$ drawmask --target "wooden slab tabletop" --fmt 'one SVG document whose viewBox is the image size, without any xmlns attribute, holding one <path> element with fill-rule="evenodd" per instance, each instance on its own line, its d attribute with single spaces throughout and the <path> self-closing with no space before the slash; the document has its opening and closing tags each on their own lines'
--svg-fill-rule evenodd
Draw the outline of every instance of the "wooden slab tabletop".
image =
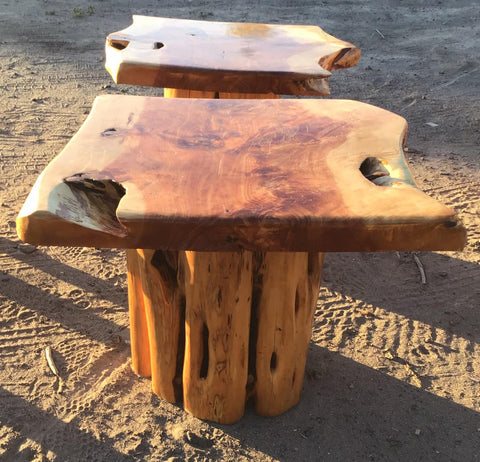
<svg viewBox="0 0 480 462">
<path fill-rule="evenodd" d="M 110 34 L 106 42 L 106 68 L 117 83 L 197 90 L 252 93 L 301 94 L 329 94 L 327 78 L 331 75 L 330 71 L 353 66 L 358 62 L 360 50 L 353 45 L 329 35 L 317 26 L 279 25 L 199 21 L 141 16 L 133 16 L 133 24 L 121 31 Z"/>
<path fill-rule="evenodd" d="M 33 244 L 149 248 L 222 251 L 239 249 L 305 251 L 446 250 L 461 249 L 465 241 L 465 231 L 454 212 L 417 189 L 403 157 L 402 146 L 407 124 L 402 117 L 367 104 L 345 100 L 240 100 L 172 99 L 138 96 L 108 95 L 98 97 L 86 121 L 61 154 L 51 162 L 36 183 L 17 220 L 18 233 L 22 239 Z"/>
</svg>

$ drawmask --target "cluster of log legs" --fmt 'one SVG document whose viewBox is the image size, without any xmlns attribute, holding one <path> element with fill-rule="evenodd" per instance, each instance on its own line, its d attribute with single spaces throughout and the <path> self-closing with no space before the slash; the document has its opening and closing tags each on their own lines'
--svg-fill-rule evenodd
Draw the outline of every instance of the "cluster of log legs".
<svg viewBox="0 0 480 462">
<path fill-rule="evenodd" d="M 295 405 L 300 397 L 309 342 L 320 282 L 323 254 L 276 252 L 255 253 L 247 251 L 235 252 L 205 252 L 145 250 L 129 249 L 127 255 L 133 369 L 140 375 L 152 377 L 153 392 L 171 403 L 183 400 L 185 409 L 197 417 L 223 423 L 233 423 L 242 417 L 247 399 L 254 398 L 256 413 L 268 416 L 278 415 Z"/>
</svg>

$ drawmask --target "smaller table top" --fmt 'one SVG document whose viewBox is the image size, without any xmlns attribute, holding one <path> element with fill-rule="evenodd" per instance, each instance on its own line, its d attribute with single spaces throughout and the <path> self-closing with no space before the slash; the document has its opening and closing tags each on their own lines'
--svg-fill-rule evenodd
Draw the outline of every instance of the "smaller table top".
<svg viewBox="0 0 480 462">
<path fill-rule="evenodd" d="M 17 219 L 17 228 L 21 239 L 34 244 L 223 251 L 241 249 L 279 251 L 453 250 L 462 248 L 465 242 L 465 230 L 453 211 L 421 192 L 415 185 L 404 159 L 401 147 L 407 124 L 402 117 L 367 104 L 344 100 L 238 100 L 172 99 L 118 95 L 98 96 L 86 121 L 61 154 L 49 164 L 36 183 Z"/>
<path fill-rule="evenodd" d="M 139 16 L 133 16 L 133 24 L 124 30 L 110 34 L 106 42 L 106 68 L 117 83 L 206 91 L 311 95 L 329 94 L 327 80 L 333 70 L 354 66 L 358 61 L 361 51 L 353 45 L 331 36 L 317 26 L 295 25 L 279 25 L 201 21 Z"/>
</svg>

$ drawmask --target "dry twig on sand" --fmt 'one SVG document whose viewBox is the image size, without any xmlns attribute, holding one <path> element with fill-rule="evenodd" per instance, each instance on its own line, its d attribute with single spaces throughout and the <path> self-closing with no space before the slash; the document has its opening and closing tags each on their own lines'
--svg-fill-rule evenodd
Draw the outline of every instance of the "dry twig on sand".
<svg viewBox="0 0 480 462">
<path fill-rule="evenodd" d="M 45 355 L 47 362 L 48 365 L 53 374 L 57 377 L 58 381 L 58 386 L 57 393 L 61 394 L 63 391 L 64 386 L 64 382 L 59 373 L 55 363 L 53 359 L 51 346 L 47 346 L 45 349 Z"/>
<path fill-rule="evenodd" d="M 418 268 L 420 272 L 421 278 L 421 282 L 422 284 L 426 284 L 427 283 L 425 271 L 422 263 L 416 254 L 413 255 L 413 256 Z"/>
<path fill-rule="evenodd" d="M 51 347 L 47 346 L 45 349 L 45 354 L 47 362 L 48 365 L 50 369 L 55 376 L 60 377 L 59 374 L 58 370 L 55 364 L 53 359 Z"/>
</svg>

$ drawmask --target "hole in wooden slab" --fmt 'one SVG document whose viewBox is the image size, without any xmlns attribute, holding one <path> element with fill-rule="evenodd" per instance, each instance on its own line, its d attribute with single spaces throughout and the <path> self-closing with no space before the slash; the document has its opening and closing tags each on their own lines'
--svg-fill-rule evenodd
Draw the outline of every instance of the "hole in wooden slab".
<svg viewBox="0 0 480 462">
<path fill-rule="evenodd" d="M 96 178 L 94 174 L 86 173 L 78 173 L 69 177 L 63 178 L 63 182 L 68 185 L 73 196 L 77 203 L 75 208 L 72 205 L 72 199 L 65 199 L 65 203 L 59 203 L 56 213 L 61 217 L 69 221 L 73 221 L 81 226 L 102 231 L 117 236 L 124 237 L 128 234 L 125 229 L 118 220 L 116 214 L 116 210 L 121 199 L 125 195 L 126 191 L 122 185 L 110 179 Z"/>
<path fill-rule="evenodd" d="M 274 372 L 277 366 L 277 356 L 276 352 L 273 352 L 271 356 L 270 365 L 270 371 L 273 372 Z"/>
<path fill-rule="evenodd" d="M 115 128 L 111 127 L 113 128 L 108 128 L 102 131 L 100 135 L 103 137 L 110 136 L 112 136 L 117 131 L 116 128 Z"/>
<path fill-rule="evenodd" d="M 364 177 L 376 184 L 380 184 L 379 179 L 390 176 L 389 172 L 382 161 L 376 157 L 369 157 L 364 160 L 360 166 L 360 170 Z"/>
<path fill-rule="evenodd" d="M 460 223 L 458 221 L 454 221 L 448 220 L 444 222 L 444 226 L 447 228 L 451 228 L 456 226 Z"/>
<path fill-rule="evenodd" d="M 108 45 L 120 51 L 124 49 L 128 46 L 130 42 L 128 40 L 116 39 L 108 39 Z"/>
<path fill-rule="evenodd" d="M 389 169 L 390 167 L 386 161 L 375 157 L 369 157 L 364 160 L 360 166 L 360 170 L 364 177 L 373 183 L 378 186 L 391 187 L 416 187 L 415 183 L 409 174 L 408 169 L 396 168 L 397 174 L 398 176 L 392 176 Z"/>
<path fill-rule="evenodd" d="M 208 327 L 204 322 L 202 332 L 202 347 L 203 345 L 202 351 L 203 355 L 200 370 L 200 378 L 204 379 L 208 376 L 209 360 L 209 347 L 208 343 L 209 337 L 209 331 Z"/>
<path fill-rule="evenodd" d="M 160 42 L 155 42 L 153 46 L 154 49 L 160 49 L 164 47 L 164 44 Z"/>
<path fill-rule="evenodd" d="M 335 58 L 332 63 L 332 68 L 335 67 L 335 69 L 340 69 L 342 68 L 339 62 L 340 62 L 342 58 L 346 55 L 351 52 L 351 48 L 346 48 L 342 50 L 341 50 Z M 333 69 L 326 69 L 329 70 L 333 70 Z M 335 66 L 336 64 L 338 65 L 336 66 Z"/>
</svg>

